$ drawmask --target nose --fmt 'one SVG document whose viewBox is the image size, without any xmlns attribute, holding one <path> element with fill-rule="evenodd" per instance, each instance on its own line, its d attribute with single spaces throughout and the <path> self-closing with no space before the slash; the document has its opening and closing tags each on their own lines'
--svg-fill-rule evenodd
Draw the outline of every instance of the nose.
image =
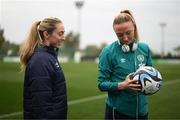
<svg viewBox="0 0 180 120">
<path fill-rule="evenodd" d="M 62 39 L 62 41 L 65 41 L 65 36 L 63 36 Z"/>
<path fill-rule="evenodd" d="M 124 34 L 122 38 L 122 39 L 124 42 L 128 42 L 129 41 L 128 36 Z"/>
</svg>

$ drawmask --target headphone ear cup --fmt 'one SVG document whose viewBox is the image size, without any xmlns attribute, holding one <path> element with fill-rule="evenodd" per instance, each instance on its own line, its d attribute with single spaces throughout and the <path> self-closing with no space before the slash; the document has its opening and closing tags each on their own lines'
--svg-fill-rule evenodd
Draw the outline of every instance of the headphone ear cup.
<svg viewBox="0 0 180 120">
<path fill-rule="evenodd" d="M 132 51 L 135 51 L 137 49 L 138 45 L 137 43 L 133 43 L 132 47 Z"/>
<path fill-rule="evenodd" d="M 125 45 L 121 45 L 123 46 L 121 47 L 123 52 L 126 53 L 130 51 L 130 49 L 129 45 L 123 44 Z"/>
</svg>

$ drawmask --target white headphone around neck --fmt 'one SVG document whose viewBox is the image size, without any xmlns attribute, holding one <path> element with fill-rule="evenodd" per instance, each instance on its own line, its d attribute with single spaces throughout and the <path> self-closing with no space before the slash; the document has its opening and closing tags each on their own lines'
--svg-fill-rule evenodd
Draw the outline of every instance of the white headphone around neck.
<svg viewBox="0 0 180 120">
<path fill-rule="evenodd" d="M 118 44 L 120 45 L 123 52 L 126 53 L 130 51 L 135 51 L 137 49 L 138 45 L 136 42 L 131 43 L 130 45 L 126 45 L 126 44 L 121 45 L 120 41 L 118 39 Z"/>
</svg>

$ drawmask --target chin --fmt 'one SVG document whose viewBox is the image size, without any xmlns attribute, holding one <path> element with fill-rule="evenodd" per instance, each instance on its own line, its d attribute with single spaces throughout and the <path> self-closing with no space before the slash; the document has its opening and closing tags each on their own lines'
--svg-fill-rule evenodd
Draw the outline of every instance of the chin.
<svg viewBox="0 0 180 120">
<path fill-rule="evenodd" d="M 61 45 L 52 45 L 52 47 L 57 48 L 61 47 L 59 46 Z"/>
<path fill-rule="evenodd" d="M 58 48 L 63 47 L 61 46 L 63 45 L 59 44 L 55 46 L 57 47 L 55 48 Z"/>
<path fill-rule="evenodd" d="M 126 42 L 124 44 L 128 45 L 132 42 Z"/>
</svg>

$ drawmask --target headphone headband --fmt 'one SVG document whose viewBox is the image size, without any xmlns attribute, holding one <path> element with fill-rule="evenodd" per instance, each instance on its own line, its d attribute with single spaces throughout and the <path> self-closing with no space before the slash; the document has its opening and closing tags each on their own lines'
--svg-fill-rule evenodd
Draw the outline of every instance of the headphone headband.
<svg viewBox="0 0 180 120">
<path fill-rule="evenodd" d="M 134 39 L 133 42 L 128 45 L 124 44 L 122 45 L 119 39 L 118 41 L 119 46 L 120 45 L 123 52 L 126 53 L 130 51 L 135 51 L 137 49 L 138 45 L 135 41 Z"/>
</svg>

